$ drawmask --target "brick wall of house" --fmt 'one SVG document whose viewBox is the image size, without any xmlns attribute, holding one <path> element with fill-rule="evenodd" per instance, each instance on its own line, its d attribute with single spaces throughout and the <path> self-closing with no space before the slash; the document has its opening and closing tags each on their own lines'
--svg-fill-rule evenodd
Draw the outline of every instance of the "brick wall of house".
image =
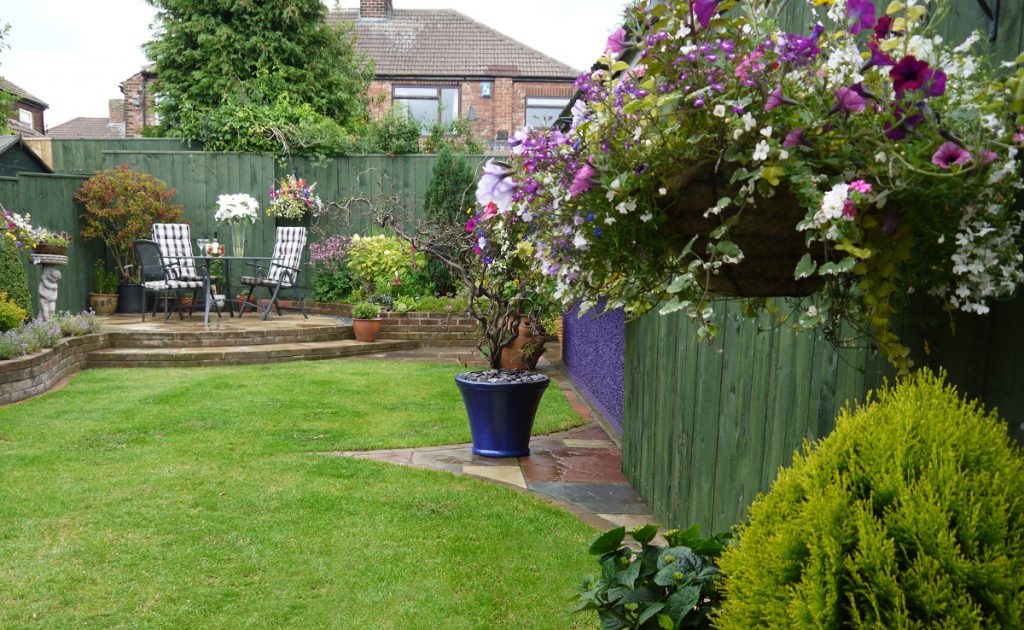
<svg viewBox="0 0 1024 630">
<path fill-rule="evenodd" d="M 124 123 L 124 98 L 119 98 L 117 99 L 108 99 L 108 114 L 110 123 Z"/>
<path fill-rule="evenodd" d="M 143 127 L 158 124 L 154 103 L 154 90 L 155 78 L 151 73 L 143 71 L 137 73 L 125 81 L 122 85 L 125 105 L 124 112 L 125 134 L 128 138 L 141 135 Z"/>
<path fill-rule="evenodd" d="M 360 0 L 360 18 L 386 18 L 390 16 L 392 9 L 392 0 Z"/>
<path fill-rule="evenodd" d="M 18 100 L 13 104 L 12 109 L 11 118 L 15 120 L 20 120 L 20 109 L 28 110 L 32 115 L 32 128 L 40 134 L 44 133 L 45 128 L 44 115 L 44 109 L 34 104 L 22 100 Z"/>
<path fill-rule="evenodd" d="M 521 82 L 508 78 L 500 78 L 488 81 L 491 85 L 491 97 L 482 96 L 482 81 L 460 81 L 460 117 L 468 118 L 472 107 L 473 129 L 477 136 L 486 143 L 494 140 L 501 131 L 508 137 L 525 124 L 526 97 L 571 97 L 574 91 L 572 82 Z M 394 85 L 411 86 L 436 86 L 451 85 L 451 81 L 407 80 L 373 80 L 368 91 L 371 98 L 373 115 L 379 119 L 392 105 L 392 90 Z"/>
</svg>

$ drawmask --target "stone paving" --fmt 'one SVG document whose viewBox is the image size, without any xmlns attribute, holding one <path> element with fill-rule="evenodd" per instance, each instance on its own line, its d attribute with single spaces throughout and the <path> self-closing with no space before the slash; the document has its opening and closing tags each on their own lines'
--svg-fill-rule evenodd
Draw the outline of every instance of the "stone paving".
<svg viewBox="0 0 1024 630">
<path fill-rule="evenodd" d="M 348 451 L 324 453 L 328 455 L 352 457 L 469 475 L 505 485 L 536 496 L 566 508 L 594 527 L 604 529 L 623 524 L 628 529 L 656 521 L 650 510 L 622 475 L 620 447 L 604 428 L 605 424 L 596 412 L 582 401 L 563 369 L 543 359 L 539 370 L 547 374 L 562 391 L 574 409 L 588 421 L 586 425 L 563 432 L 531 438 L 529 456 L 514 458 L 491 458 L 474 455 L 469 444 L 371 451 Z M 478 354 L 460 349 L 424 348 L 419 350 L 363 355 L 361 359 L 374 358 L 456 361 L 466 365 L 479 365 Z"/>
</svg>

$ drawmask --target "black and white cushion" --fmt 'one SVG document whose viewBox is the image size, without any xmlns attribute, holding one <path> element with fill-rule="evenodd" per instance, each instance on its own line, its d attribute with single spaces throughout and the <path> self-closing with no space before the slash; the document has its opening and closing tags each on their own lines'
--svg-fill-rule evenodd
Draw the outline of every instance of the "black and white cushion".
<svg viewBox="0 0 1024 630">
<path fill-rule="evenodd" d="M 201 280 L 202 276 L 196 271 L 191 241 L 189 225 L 182 223 L 170 224 L 154 223 L 152 227 L 152 238 L 158 245 L 169 274 L 172 280 L 190 281 Z"/>
<path fill-rule="evenodd" d="M 201 280 L 155 280 L 142 283 L 146 289 L 157 291 L 161 291 L 187 289 L 201 289 L 205 283 Z"/>
<path fill-rule="evenodd" d="M 242 276 L 241 284 L 271 287 L 279 286 L 289 288 L 295 285 L 303 251 L 306 243 L 306 227 L 278 227 L 274 251 L 269 270 L 266 276 Z"/>
</svg>

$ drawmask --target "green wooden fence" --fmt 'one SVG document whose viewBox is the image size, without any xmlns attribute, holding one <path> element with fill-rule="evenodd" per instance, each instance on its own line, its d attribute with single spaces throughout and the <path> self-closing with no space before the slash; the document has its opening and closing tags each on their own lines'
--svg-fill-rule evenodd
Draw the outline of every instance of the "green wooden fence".
<svg viewBox="0 0 1024 630">
<path fill-rule="evenodd" d="M 412 221 L 423 217 L 422 201 L 437 157 L 433 155 L 339 157 L 320 165 L 301 158 L 282 165 L 269 156 L 238 153 L 215 153 L 183 150 L 180 141 L 162 139 L 112 140 L 75 140 L 52 141 L 52 151 L 56 175 L 22 175 L 17 178 L 0 178 L 0 202 L 10 209 L 32 214 L 34 223 L 78 236 L 80 207 L 72 200 L 75 191 L 87 177 L 103 169 L 125 164 L 134 169 L 155 176 L 177 190 L 173 201 L 183 204 L 185 219 L 191 222 L 193 237 L 217 235 L 224 243 L 230 239 L 229 229 L 213 220 L 218 195 L 228 193 L 249 193 L 265 208 L 269 200 L 267 192 L 276 180 L 289 173 L 315 183 L 323 201 L 339 201 L 356 192 L 372 195 L 381 193 L 380 180 L 399 194 Z M 72 259 L 62 281 L 58 308 L 76 311 L 86 308 L 93 262 L 104 257 L 103 246 L 77 238 L 71 250 Z M 247 254 L 271 255 L 276 227 L 274 218 L 263 215 L 247 231 Z M 333 234 L 367 233 L 376 229 L 369 216 L 360 209 L 346 223 L 322 224 Z M 29 267 L 33 294 L 36 288 L 34 270 Z M 472 165 L 483 160 L 484 156 L 467 157 Z"/>
<path fill-rule="evenodd" d="M 797 334 L 765 317 L 754 321 L 742 316 L 738 299 L 717 302 L 715 320 L 721 330 L 714 347 L 697 343 L 694 321 L 682 315 L 649 314 L 627 325 L 622 450 L 624 473 L 663 523 L 681 526 L 699 522 L 705 531 L 726 529 L 744 518 L 751 500 L 773 482 L 779 466 L 787 465 L 804 439 L 812 440 L 827 434 L 833 427 L 835 414 L 846 404 L 864 401 L 865 394 L 892 373 L 885 362 L 870 346 L 838 350 L 818 335 Z M 999 409 L 1017 440 L 1024 438 L 1024 340 L 1017 332 L 1024 317 L 1024 298 L 996 305 L 991 315 L 956 317 L 957 335 L 951 333 L 948 320 L 943 324 L 914 317 L 905 325 L 904 338 L 915 349 L 929 348 L 929 354 L 918 352 L 918 364 L 945 368 L 960 391 Z"/>
</svg>

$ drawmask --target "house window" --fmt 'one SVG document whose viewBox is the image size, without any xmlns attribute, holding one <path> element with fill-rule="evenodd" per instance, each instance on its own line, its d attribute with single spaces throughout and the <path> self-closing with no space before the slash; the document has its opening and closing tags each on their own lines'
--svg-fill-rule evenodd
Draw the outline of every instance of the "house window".
<svg viewBox="0 0 1024 630">
<path fill-rule="evenodd" d="M 24 124 L 32 126 L 34 123 L 33 115 L 31 111 L 23 108 L 19 108 L 18 111 L 19 117 L 19 121 Z"/>
<path fill-rule="evenodd" d="M 414 119 L 420 122 L 424 133 L 428 132 L 430 127 L 439 123 L 443 124 L 453 121 L 459 114 L 459 87 L 395 87 L 393 91 L 393 103 L 404 107 Z"/>
<path fill-rule="evenodd" d="M 569 98 L 557 97 L 528 97 L 526 100 L 526 113 L 525 120 L 526 124 L 534 128 L 547 128 L 552 126 L 562 111 L 569 102 Z"/>
</svg>

